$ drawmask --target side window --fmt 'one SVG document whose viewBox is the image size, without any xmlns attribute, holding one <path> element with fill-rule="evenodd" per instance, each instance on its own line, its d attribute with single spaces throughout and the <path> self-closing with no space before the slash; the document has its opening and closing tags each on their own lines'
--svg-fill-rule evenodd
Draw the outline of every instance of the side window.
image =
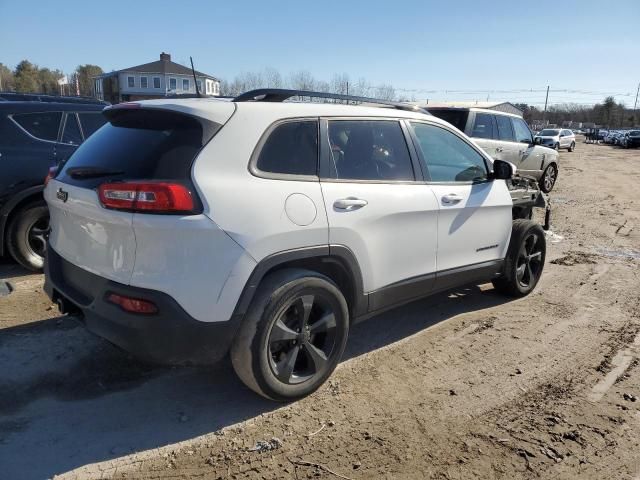
<svg viewBox="0 0 640 480">
<path fill-rule="evenodd" d="M 170 90 L 176 90 L 177 88 L 177 79 L 175 78 L 170 78 L 169 81 Z"/>
<path fill-rule="evenodd" d="M 67 144 L 78 145 L 82 143 L 82 137 L 79 126 L 78 121 L 74 113 L 67 113 L 66 120 L 63 134 L 61 142 Z"/>
<path fill-rule="evenodd" d="M 158 77 L 154 77 L 153 80 L 153 88 L 155 89 L 159 89 L 160 87 L 160 78 Z"/>
<path fill-rule="evenodd" d="M 135 77 L 131 76 L 128 76 L 127 79 L 127 83 L 129 88 L 131 88 L 135 87 Z"/>
<path fill-rule="evenodd" d="M 476 113 L 472 132 L 471 137 L 479 138 L 492 139 L 497 138 L 496 126 L 495 125 L 494 116 L 490 114 L 482 113 Z"/>
<path fill-rule="evenodd" d="M 488 179 L 488 173 L 484 158 L 473 148 L 458 136 L 443 128 L 422 123 L 411 122 L 412 126 L 424 159 L 431 181 L 438 182 L 459 182 L 482 181 Z"/>
<path fill-rule="evenodd" d="M 140 77 L 140 87 L 145 89 L 148 88 L 148 77 L 144 76 L 142 77 Z"/>
<path fill-rule="evenodd" d="M 524 120 L 520 118 L 511 118 L 514 128 L 516 139 L 516 141 L 524 143 L 533 143 L 532 134 Z"/>
<path fill-rule="evenodd" d="M 62 112 L 44 112 L 40 113 L 34 113 L 14 114 L 12 118 L 31 135 L 39 139 L 53 141 L 57 141 L 58 134 L 60 123 L 62 116 Z"/>
<path fill-rule="evenodd" d="M 317 175 L 318 153 L 318 121 L 303 120 L 287 122 L 278 126 L 273 130 L 264 144 L 257 159 L 256 166 L 262 172 L 296 175 Z"/>
<path fill-rule="evenodd" d="M 80 122 L 81 124 L 85 140 L 86 139 L 103 125 L 106 123 L 106 119 L 101 113 L 98 112 L 94 113 L 79 113 Z"/>
<path fill-rule="evenodd" d="M 498 139 L 502 140 L 513 141 L 515 140 L 515 138 L 512 127 L 511 122 L 509 117 L 501 115 L 495 115 L 498 131 Z"/>
<path fill-rule="evenodd" d="M 415 177 L 411 160 L 404 134 L 398 121 L 388 120 L 375 121 L 363 120 L 336 120 L 329 122 L 328 132 L 331 151 L 331 168 L 333 178 L 357 180 L 392 181 L 414 181 Z"/>
</svg>

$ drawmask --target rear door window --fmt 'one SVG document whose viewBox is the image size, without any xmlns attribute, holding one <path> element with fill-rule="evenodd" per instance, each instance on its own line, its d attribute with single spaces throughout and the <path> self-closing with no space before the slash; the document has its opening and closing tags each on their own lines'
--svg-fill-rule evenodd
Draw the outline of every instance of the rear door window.
<svg viewBox="0 0 640 480">
<path fill-rule="evenodd" d="M 76 115 L 73 113 L 67 113 L 66 118 L 65 125 L 61 142 L 67 144 L 75 145 L 79 145 L 82 141 L 82 137 L 80 129 Z"/>
<path fill-rule="evenodd" d="M 92 188 L 108 180 L 181 180 L 190 181 L 192 164 L 198 153 L 220 126 L 211 122 L 167 111 L 129 110 L 122 109 L 110 112 L 107 124 L 84 142 L 75 152 L 64 166 L 57 179 L 69 184 Z"/>
<path fill-rule="evenodd" d="M 484 157 L 458 136 L 443 128 L 422 123 L 411 122 L 423 159 L 428 171 L 430 180 L 434 182 L 476 182 L 486 180 L 488 176 L 488 172 Z"/>
<path fill-rule="evenodd" d="M 495 126 L 495 122 L 494 115 L 483 113 L 476 113 L 472 132 L 470 136 L 476 138 L 493 139 L 498 137 L 497 132 L 497 127 Z"/>
<path fill-rule="evenodd" d="M 508 141 L 515 141 L 515 137 L 509 116 L 497 115 L 495 117 L 497 125 L 498 133 L 498 139 Z"/>
<path fill-rule="evenodd" d="M 42 140 L 57 141 L 60 124 L 62 116 L 62 112 L 40 112 L 36 113 L 19 113 L 12 116 L 13 120 L 32 136 Z"/>
<path fill-rule="evenodd" d="M 330 167 L 332 178 L 341 179 L 379 181 L 415 181 L 415 176 L 410 155 L 403 131 L 398 121 L 390 120 L 337 120 L 329 121 Z"/>
<path fill-rule="evenodd" d="M 106 119 L 100 112 L 93 113 L 78 113 L 85 140 L 103 125 L 106 123 Z"/>
<path fill-rule="evenodd" d="M 316 176 L 318 165 L 318 122 L 314 120 L 303 120 L 301 121 L 289 121 L 275 127 L 271 132 L 262 147 L 256 162 L 257 169 L 262 172 L 275 174 L 296 175 L 307 175 Z"/>
</svg>

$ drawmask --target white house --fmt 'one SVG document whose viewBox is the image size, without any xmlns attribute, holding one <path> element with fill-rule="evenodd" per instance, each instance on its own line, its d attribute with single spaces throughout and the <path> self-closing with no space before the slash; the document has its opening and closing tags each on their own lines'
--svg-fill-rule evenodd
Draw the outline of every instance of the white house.
<svg viewBox="0 0 640 480">
<path fill-rule="evenodd" d="M 94 78 L 94 90 L 96 98 L 113 103 L 158 98 L 179 94 L 196 94 L 193 72 L 190 68 L 171 61 L 171 55 L 163 52 L 160 56 L 160 60 L 104 74 Z M 199 91 L 204 96 L 216 96 L 220 94 L 220 81 L 214 77 L 196 70 L 195 75 Z"/>
</svg>

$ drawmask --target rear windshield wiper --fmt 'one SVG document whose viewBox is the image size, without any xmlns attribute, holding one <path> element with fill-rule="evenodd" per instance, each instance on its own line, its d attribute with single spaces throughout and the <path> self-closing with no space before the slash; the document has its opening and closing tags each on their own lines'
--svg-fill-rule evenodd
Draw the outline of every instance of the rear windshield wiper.
<svg viewBox="0 0 640 480">
<path fill-rule="evenodd" d="M 73 167 L 68 169 L 66 173 L 71 177 L 75 179 L 95 178 L 113 175 L 118 175 L 126 173 L 123 171 L 106 169 L 98 167 Z"/>
</svg>

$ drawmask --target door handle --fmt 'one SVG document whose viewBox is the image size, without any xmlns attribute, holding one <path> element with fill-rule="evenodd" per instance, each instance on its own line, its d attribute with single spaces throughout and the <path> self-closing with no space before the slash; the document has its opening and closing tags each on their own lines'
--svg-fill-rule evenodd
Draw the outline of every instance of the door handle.
<svg viewBox="0 0 640 480">
<path fill-rule="evenodd" d="M 369 203 L 366 200 L 353 197 L 346 197 L 348 198 L 339 199 L 335 201 L 333 205 L 335 209 L 342 210 L 351 211 L 356 210 L 365 206 Z"/>
<path fill-rule="evenodd" d="M 462 201 L 464 199 L 458 195 L 454 193 L 443 195 L 441 199 L 443 204 L 451 205 L 456 204 Z"/>
</svg>

